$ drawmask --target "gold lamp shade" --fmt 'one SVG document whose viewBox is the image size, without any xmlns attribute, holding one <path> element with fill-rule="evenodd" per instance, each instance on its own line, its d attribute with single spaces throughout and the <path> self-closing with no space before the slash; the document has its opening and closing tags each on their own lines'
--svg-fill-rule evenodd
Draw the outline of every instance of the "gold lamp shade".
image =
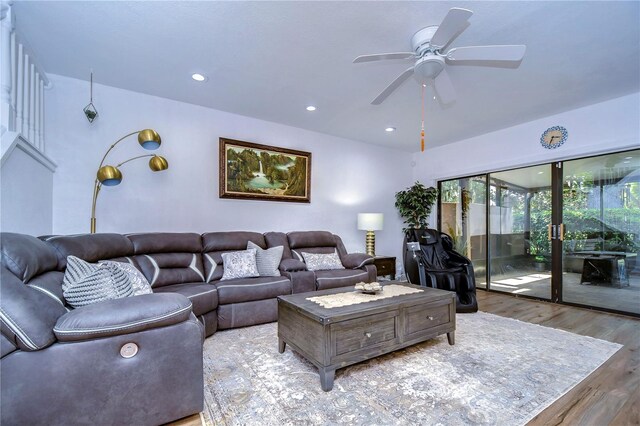
<svg viewBox="0 0 640 426">
<path fill-rule="evenodd" d="M 162 171 L 168 169 L 168 162 L 164 157 L 155 155 L 149 160 L 149 166 L 151 170 L 155 172 Z"/>
<path fill-rule="evenodd" d="M 161 138 L 159 134 L 155 130 L 149 129 L 144 129 L 138 133 L 138 141 L 141 146 L 145 149 L 149 150 L 153 150 L 159 148 L 161 144 Z"/>
<path fill-rule="evenodd" d="M 97 178 L 99 182 L 103 185 L 108 186 L 115 186 L 119 184 L 122 180 L 122 174 L 118 168 L 110 165 L 107 165 L 100 168 L 97 173 Z"/>
</svg>

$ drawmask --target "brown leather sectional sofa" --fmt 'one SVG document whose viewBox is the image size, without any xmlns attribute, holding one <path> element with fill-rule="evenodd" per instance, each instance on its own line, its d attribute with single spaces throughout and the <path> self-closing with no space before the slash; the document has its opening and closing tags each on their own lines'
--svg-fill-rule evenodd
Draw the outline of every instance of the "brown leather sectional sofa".
<svg viewBox="0 0 640 426">
<path fill-rule="evenodd" d="M 219 330 L 277 321 L 277 296 L 375 281 L 376 272 L 372 257 L 359 253 L 348 254 L 339 236 L 321 230 L 284 233 L 227 232 L 195 233 L 99 234 L 35 237 L 10 233 L 1 233 L 0 322 L 0 378 L 0 423 L 4 425 L 23 424 L 161 424 L 201 411 L 203 406 L 202 345 L 204 338 Z M 69 254 L 90 262 L 113 260 L 130 263 L 140 270 L 151 284 L 154 294 L 107 301 L 75 309 L 69 308 L 62 294 L 62 281 Z M 249 240 L 265 249 L 280 245 L 284 247 L 279 276 L 221 280 L 223 272 L 222 253 L 246 249 Z M 299 258 L 300 252 L 338 254 L 345 270 L 310 271 Z"/>
</svg>

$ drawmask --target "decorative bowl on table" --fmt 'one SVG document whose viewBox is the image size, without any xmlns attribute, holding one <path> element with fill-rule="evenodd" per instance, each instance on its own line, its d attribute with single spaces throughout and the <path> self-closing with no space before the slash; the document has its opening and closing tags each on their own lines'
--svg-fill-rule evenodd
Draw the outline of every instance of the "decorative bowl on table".
<svg viewBox="0 0 640 426">
<path fill-rule="evenodd" d="M 362 282 L 355 284 L 355 290 L 356 290 L 364 294 L 376 294 L 381 293 L 383 289 L 380 283 L 376 282 L 366 283 Z"/>
</svg>

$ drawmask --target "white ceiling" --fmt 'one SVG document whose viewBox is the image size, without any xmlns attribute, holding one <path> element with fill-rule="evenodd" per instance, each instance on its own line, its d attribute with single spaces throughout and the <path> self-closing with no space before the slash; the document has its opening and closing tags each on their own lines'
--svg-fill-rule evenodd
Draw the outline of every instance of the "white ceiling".
<svg viewBox="0 0 640 426">
<path fill-rule="evenodd" d="M 631 93 L 640 91 L 640 2 L 532 1 L 494 2 L 363 2 L 355 1 L 333 2 L 182 2 L 15 1 L 16 28 L 28 41 L 46 72 L 87 80 L 93 68 L 95 82 L 361 141 L 412 151 L 418 150 L 421 115 L 420 85 L 410 78 L 379 107 L 369 102 L 412 62 L 397 60 L 352 65 L 356 55 L 411 50 L 410 38 L 419 28 L 439 24 L 451 7 L 464 7 L 474 11 L 469 27 L 448 47 L 490 44 L 526 44 L 525 58 L 518 69 L 456 65 L 447 67 L 459 97 L 455 104 L 441 109 L 427 87 L 426 124 L 427 146 L 436 146 Z M 195 71 L 208 75 L 207 83 L 195 83 L 189 76 Z M 311 103 L 319 108 L 311 114 L 304 108 Z M 388 125 L 398 128 L 395 133 L 383 132 Z"/>
</svg>

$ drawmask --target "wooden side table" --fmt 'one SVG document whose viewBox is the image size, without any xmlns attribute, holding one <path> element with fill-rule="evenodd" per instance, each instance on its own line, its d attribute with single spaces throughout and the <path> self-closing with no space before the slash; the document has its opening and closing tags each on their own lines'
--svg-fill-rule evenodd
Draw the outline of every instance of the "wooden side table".
<svg viewBox="0 0 640 426">
<path fill-rule="evenodd" d="M 389 276 L 391 280 L 395 280 L 396 270 L 396 257 L 386 256 L 375 256 L 374 259 L 374 264 L 377 270 L 377 276 Z"/>
</svg>

